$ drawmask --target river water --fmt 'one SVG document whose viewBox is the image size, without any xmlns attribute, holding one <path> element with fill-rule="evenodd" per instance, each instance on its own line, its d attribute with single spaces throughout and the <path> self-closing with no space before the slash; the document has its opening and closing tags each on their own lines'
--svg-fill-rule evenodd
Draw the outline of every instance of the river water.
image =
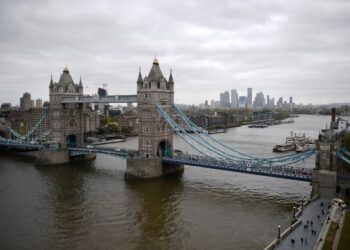
<svg viewBox="0 0 350 250">
<path fill-rule="evenodd" d="M 277 226 L 287 227 L 291 222 L 294 205 L 298 203 L 302 195 L 309 196 L 311 189 L 310 183 L 185 166 L 185 174 L 180 178 L 167 178 L 145 181 L 124 181 L 125 161 L 105 155 L 98 155 L 94 162 L 83 162 L 51 167 L 37 167 L 31 159 L 1 153 L 0 161 L 0 249 L 46 249 L 50 248 L 77 249 L 261 249 L 277 235 Z M 292 131 L 316 138 L 320 129 L 324 128 L 330 117 L 303 115 L 295 119 L 295 123 L 274 126 L 263 129 L 243 127 L 229 129 L 227 133 L 213 135 L 218 139 L 244 152 L 260 156 L 273 156 L 272 148 L 275 144 L 282 143 Z M 109 146 L 136 148 L 137 138 L 129 138 L 127 142 Z M 175 147 L 184 150 L 191 150 L 176 136 Z M 314 156 L 298 165 L 305 167 L 314 167 Z"/>
</svg>

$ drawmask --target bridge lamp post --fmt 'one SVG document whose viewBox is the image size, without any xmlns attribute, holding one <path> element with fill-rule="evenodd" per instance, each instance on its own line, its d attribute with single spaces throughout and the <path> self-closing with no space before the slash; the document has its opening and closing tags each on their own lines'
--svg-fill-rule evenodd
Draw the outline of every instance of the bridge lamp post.
<svg viewBox="0 0 350 250">
<path fill-rule="evenodd" d="M 304 202 L 304 196 L 302 196 L 301 199 L 301 205 L 303 208 Z"/>
<path fill-rule="evenodd" d="M 296 206 L 293 206 L 293 223 L 294 223 L 296 216 Z"/>
<path fill-rule="evenodd" d="M 278 240 L 280 240 L 281 236 L 281 227 L 282 226 L 278 225 Z"/>
</svg>

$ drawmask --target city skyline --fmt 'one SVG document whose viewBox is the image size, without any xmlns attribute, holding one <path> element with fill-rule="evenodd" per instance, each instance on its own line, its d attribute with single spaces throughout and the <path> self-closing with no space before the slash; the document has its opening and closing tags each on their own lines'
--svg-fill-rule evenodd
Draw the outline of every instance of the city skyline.
<svg viewBox="0 0 350 250">
<path fill-rule="evenodd" d="M 292 96 L 297 97 L 298 103 L 308 103 L 319 104 L 348 102 L 349 87 L 350 47 L 348 40 L 350 33 L 347 24 L 350 18 L 349 12 L 350 4 L 345 1 L 339 1 L 330 3 L 326 1 L 296 2 L 253 1 L 245 3 L 233 3 L 229 1 L 221 4 L 195 1 L 183 2 L 130 1 L 126 3 L 109 1 L 95 2 L 58 2 L 50 1 L 37 3 L 33 2 L 19 2 L 15 5 L 10 1 L 1 1 L 0 6 L 1 31 L 0 44 L 1 57 L 0 62 L 0 101 L 19 105 L 19 97 L 26 92 L 32 93 L 33 99 L 48 99 L 47 91 L 51 73 L 56 81 L 62 69 L 67 64 L 76 82 L 82 76 L 86 93 L 91 94 L 96 92 L 98 88 L 107 83 L 109 94 L 135 94 L 138 70 L 140 66 L 143 76 L 147 75 L 149 62 L 156 54 L 167 77 L 172 67 L 177 94 L 175 103 L 198 104 L 206 99 L 210 100 L 213 93 L 225 89 L 236 89 L 240 92 L 248 87 L 263 90 L 276 98 Z"/>
</svg>

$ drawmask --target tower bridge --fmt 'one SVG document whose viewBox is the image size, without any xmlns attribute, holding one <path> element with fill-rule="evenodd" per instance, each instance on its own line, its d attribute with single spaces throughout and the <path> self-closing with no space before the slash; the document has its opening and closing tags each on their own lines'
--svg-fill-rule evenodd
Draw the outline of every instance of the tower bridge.
<svg viewBox="0 0 350 250">
<path fill-rule="evenodd" d="M 114 95 L 102 97 L 98 96 L 84 95 L 82 80 L 78 83 L 74 82 L 67 67 L 65 67 L 59 81 L 54 83 L 52 77 L 49 86 L 50 104 L 38 121 L 24 136 L 8 127 L 13 139 L 0 138 L 0 147 L 26 148 L 39 151 L 38 162 L 44 164 L 59 164 L 68 162 L 73 158 L 94 158 L 95 153 L 99 153 L 123 158 L 127 160 L 126 178 L 152 178 L 174 173 L 181 173 L 184 169 L 184 165 L 282 178 L 303 181 L 311 181 L 315 189 L 319 190 L 324 178 L 328 180 L 318 169 L 320 165 L 320 154 L 324 155 L 325 150 L 332 151 L 332 161 L 339 159 L 349 163 L 350 159 L 349 152 L 338 147 L 330 147 L 318 146 L 316 153 L 316 170 L 292 167 L 295 163 L 305 160 L 314 154 L 315 150 L 308 150 L 302 153 L 273 157 L 262 158 L 246 154 L 224 144 L 210 135 L 204 130 L 195 125 L 174 103 L 174 79 L 171 71 L 167 80 L 159 67 L 158 59 L 154 59 L 151 69 L 148 75 L 143 78 L 140 70 L 137 79 L 137 95 Z M 96 113 L 89 108 L 90 103 L 137 103 L 139 136 L 138 141 L 138 150 L 134 151 L 125 149 L 113 150 L 105 148 L 87 148 L 84 143 L 87 133 L 99 126 Z M 32 140 L 36 130 L 46 118 L 49 122 L 50 143 Z M 185 152 L 177 151 L 173 148 L 174 142 L 174 134 L 176 134 L 196 152 L 191 154 Z M 327 169 L 333 171 L 332 167 L 336 163 L 332 162 L 321 169 Z M 181 125 L 177 122 L 181 120 Z"/>
</svg>

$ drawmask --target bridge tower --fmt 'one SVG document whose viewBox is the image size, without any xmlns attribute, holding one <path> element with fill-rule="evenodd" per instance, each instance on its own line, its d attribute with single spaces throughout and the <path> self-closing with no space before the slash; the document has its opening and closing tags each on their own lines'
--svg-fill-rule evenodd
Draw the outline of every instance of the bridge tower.
<svg viewBox="0 0 350 250">
<path fill-rule="evenodd" d="M 57 164 L 69 162 L 70 159 L 68 149 L 70 147 L 78 147 L 83 146 L 86 132 L 92 129 L 90 125 L 90 120 L 94 118 L 94 113 L 89 108 L 87 104 L 80 103 L 64 104 L 61 102 L 64 97 L 78 97 L 83 95 L 83 85 L 81 79 L 78 84 L 74 82 L 67 67 L 65 67 L 59 79 L 58 83 L 53 83 L 52 75 L 49 86 L 50 108 L 49 117 L 49 126 L 51 130 L 52 139 L 55 143 L 58 149 L 54 151 L 43 150 L 39 158 L 39 163 L 46 164 Z"/>
<path fill-rule="evenodd" d="M 51 130 L 53 138 L 55 142 L 59 143 L 60 148 L 65 148 L 71 146 L 81 146 L 83 143 L 82 129 L 83 125 L 82 112 L 82 105 L 76 104 L 62 104 L 61 101 L 63 97 L 82 96 L 83 94 L 83 87 L 81 78 L 79 84 L 74 83 L 72 78 L 67 67 L 65 67 L 59 79 L 58 83 L 53 83 L 52 77 L 51 79 L 49 88 L 50 104 L 50 108 L 49 119 L 51 123 Z"/>
<path fill-rule="evenodd" d="M 138 115 L 138 129 L 139 138 L 138 145 L 140 159 L 132 158 L 127 160 L 126 178 L 142 178 L 157 177 L 169 174 L 174 172 L 178 173 L 183 171 L 183 166 L 168 166 L 162 163 L 162 156 L 173 156 L 174 136 L 173 131 L 169 128 L 156 109 L 157 103 L 171 116 L 173 115 L 172 110 L 172 106 L 174 103 L 174 81 L 171 71 L 168 81 L 163 75 L 157 58 L 155 58 L 151 69 L 148 75 L 143 80 L 140 69 L 137 81 Z"/>
<path fill-rule="evenodd" d="M 326 197 L 333 197 L 336 191 L 337 181 L 338 161 L 337 156 L 337 152 L 340 148 L 340 143 L 338 134 L 333 130 L 336 126 L 335 115 L 335 109 L 332 109 L 332 118 L 329 129 L 322 130 L 319 136 L 318 141 L 316 145 L 315 154 L 316 161 L 315 162 L 315 168 L 312 174 L 313 175 L 312 182 L 312 196 L 320 195 Z"/>
</svg>

